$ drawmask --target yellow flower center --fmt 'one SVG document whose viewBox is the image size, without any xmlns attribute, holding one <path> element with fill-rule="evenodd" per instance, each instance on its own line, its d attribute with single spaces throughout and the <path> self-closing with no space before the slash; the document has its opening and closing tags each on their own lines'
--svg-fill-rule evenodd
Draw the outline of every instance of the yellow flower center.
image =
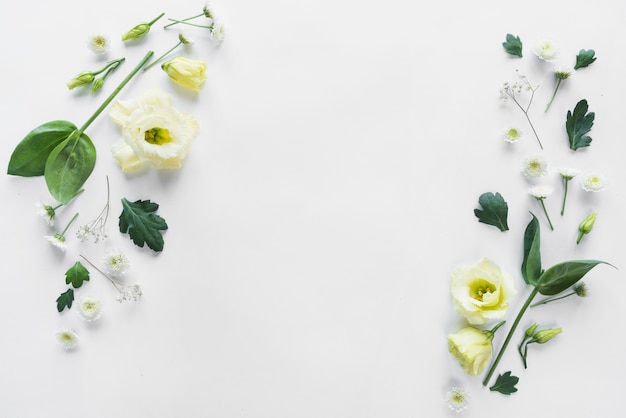
<svg viewBox="0 0 626 418">
<path fill-rule="evenodd" d="M 155 127 L 145 131 L 144 136 L 145 141 L 151 144 L 162 145 L 173 141 L 169 133 L 169 130 L 164 128 Z"/>
<path fill-rule="evenodd" d="M 491 283 L 485 280 L 479 280 L 473 283 L 470 289 L 471 297 L 479 301 L 483 302 L 483 296 L 487 293 L 492 293 L 496 291 L 496 287 Z"/>
</svg>

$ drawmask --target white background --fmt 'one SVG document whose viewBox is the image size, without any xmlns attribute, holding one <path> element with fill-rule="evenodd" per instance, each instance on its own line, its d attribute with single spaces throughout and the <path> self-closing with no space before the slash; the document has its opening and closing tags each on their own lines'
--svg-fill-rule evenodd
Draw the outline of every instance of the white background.
<svg viewBox="0 0 626 418">
<path fill-rule="evenodd" d="M 0 377 L 0 418 L 61 417 L 249 417 L 278 418 L 453 417 L 443 398 L 450 386 L 461 385 L 473 397 L 464 417 L 530 416 L 618 417 L 623 404 L 623 322 L 625 209 L 624 179 L 624 2 L 542 1 L 452 1 L 436 3 L 355 1 L 220 0 L 211 7 L 226 25 L 227 40 L 217 49 L 201 29 L 184 30 L 194 43 L 183 55 L 208 62 L 208 78 L 200 95 L 189 94 L 171 82 L 158 66 L 132 80 L 117 98 L 133 99 L 150 87 L 160 86 L 172 95 L 176 108 L 195 114 L 202 126 L 182 170 L 125 176 L 108 151 L 121 134 L 104 112 L 87 131 L 98 149 L 98 162 L 82 196 L 58 213 L 60 226 L 80 211 L 76 226 L 95 218 L 106 200 L 105 175 L 111 181 L 110 239 L 96 245 L 78 243 L 70 229 L 67 252 L 62 254 L 41 238 L 52 232 L 35 213 L 35 202 L 53 203 L 42 178 L 0 177 L 3 223 Z M 36 125 L 62 118 L 81 125 L 150 48 L 158 56 L 176 43 L 178 31 L 157 23 L 144 42 L 124 46 L 118 37 L 133 26 L 165 12 L 167 17 L 184 18 L 201 12 L 203 2 L 0 1 L 2 164 L 7 165 L 13 148 Z M 482 387 L 481 377 L 467 377 L 447 351 L 446 335 L 463 325 L 451 308 L 448 277 L 453 269 L 488 256 L 513 275 L 518 291 L 507 317 L 510 324 L 530 289 L 523 284 L 520 271 L 523 232 L 530 210 L 541 220 L 544 268 L 564 260 L 593 258 L 607 261 L 622 269 L 599 266 L 585 277 L 591 295 L 529 310 L 521 325 L 561 326 L 565 332 L 546 345 L 530 347 L 529 368 L 524 371 L 515 349 L 517 335 L 497 371 L 510 370 L 520 378 L 519 391 L 509 398 Z M 115 290 L 97 273 L 75 294 L 99 296 L 104 305 L 104 316 L 93 325 L 81 321 L 74 310 L 57 313 L 54 299 L 65 290 L 64 273 L 82 254 L 97 263 L 110 248 L 122 248 L 132 263 L 124 280 L 141 283 L 145 296 L 140 302 L 117 304 Z M 520 173 L 523 159 L 540 151 L 520 111 L 499 101 L 501 83 L 514 80 L 516 68 L 540 87 L 530 113 L 543 141 L 550 172 L 543 182 L 556 188 L 546 203 L 556 229 L 549 231 L 538 203 L 527 194 L 528 183 Z M 122 199 L 152 199 L 169 225 L 162 254 L 136 247 L 116 228 Z M 67 90 L 65 83 L 80 71 L 97 69 L 104 63 L 85 47 L 89 35 L 106 33 L 113 43 L 108 58 L 127 57 L 97 96 Z M 549 113 L 542 112 L 553 90 L 552 66 L 533 57 L 531 46 L 543 38 L 560 45 L 565 64 L 572 64 L 579 49 L 595 49 L 598 61 L 565 81 Z M 565 114 L 583 97 L 597 115 L 590 148 L 570 152 L 564 128 Z M 584 193 L 576 179 L 572 181 L 566 214 L 559 216 L 562 189 L 556 169 L 561 165 L 604 172 L 611 184 L 598 194 Z M 478 223 L 473 214 L 480 193 L 499 191 L 509 203 L 509 232 Z M 56 329 L 73 327 L 81 337 L 78 349 L 67 353 L 54 339 Z M 520 36 L 524 44 L 524 59 L 509 57 L 500 46 L 508 32 Z M 599 213 L 594 231 L 576 246 L 577 225 L 592 209 Z M 502 141 L 502 130 L 513 124 L 527 133 L 515 146 Z M 498 348 L 506 332 L 500 331 L 493 342 Z"/>
</svg>

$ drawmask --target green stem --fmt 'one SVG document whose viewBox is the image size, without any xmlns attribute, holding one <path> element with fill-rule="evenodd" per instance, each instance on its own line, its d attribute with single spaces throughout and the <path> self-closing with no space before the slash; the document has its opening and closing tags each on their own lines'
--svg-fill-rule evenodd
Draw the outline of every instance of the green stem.
<svg viewBox="0 0 626 418">
<path fill-rule="evenodd" d="M 97 75 L 111 68 L 115 69 L 116 68 L 125 60 L 124 56 L 123 58 L 118 59 L 108 62 L 103 68 L 96 72 L 93 72 L 93 75 Z"/>
<path fill-rule="evenodd" d="M 520 109 L 524 114 L 537 140 L 539 144 L 541 149 L 543 149 L 543 146 L 528 114 L 529 109 L 533 99 L 535 90 L 532 90 L 531 98 L 530 99 L 527 107 L 526 108 L 522 107 L 515 97 L 511 96 L 514 102 Z"/>
<path fill-rule="evenodd" d="M 183 43 L 182 41 L 179 41 L 176 45 L 162 55 L 151 63 L 143 68 L 144 73 L 146 71 L 153 66 L 163 59 L 163 58 L 169 54 L 175 49 Z"/>
<path fill-rule="evenodd" d="M 571 292 L 571 293 L 561 296 L 557 297 L 547 298 L 541 301 L 531 305 L 528 307 L 534 307 L 545 304 L 565 298 L 576 294 L 576 292 Z"/>
<path fill-rule="evenodd" d="M 553 94 L 551 99 L 548 104 L 545 110 L 546 113 L 549 109 L 556 95 L 562 80 L 561 78 L 558 78 L 558 80 Z"/>
<path fill-rule="evenodd" d="M 520 321 L 525 312 L 538 292 L 538 290 L 535 286 L 526 301 L 522 307 L 510 329 L 504 342 L 500 350 L 492 364 L 483 382 L 483 386 L 487 386 L 488 383 L 500 361 Z"/>
<path fill-rule="evenodd" d="M 169 18 L 168 19 L 173 22 L 172 24 L 180 23 L 200 28 L 212 29 L 213 25 L 209 26 L 207 26 L 199 25 L 187 22 L 183 20 L 177 20 Z"/>
<path fill-rule="evenodd" d="M 548 214 L 545 206 L 544 201 L 543 199 L 539 199 L 545 215 L 548 221 L 549 225 L 552 231 L 553 230 L 554 230 L 552 223 Z"/>
<path fill-rule="evenodd" d="M 568 185 L 569 179 L 565 178 L 564 179 L 564 194 L 563 199 L 561 212 L 561 216 L 565 215 L 564 214 L 565 207 L 567 194 L 568 190 Z"/>
<path fill-rule="evenodd" d="M 78 213 L 76 213 L 71 219 L 65 228 L 60 235 L 63 237 L 65 236 L 65 234 L 71 225 L 75 220 L 78 216 Z"/>
<path fill-rule="evenodd" d="M 195 16 L 190 17 L 180 20 L 170 19 L 168 20 L 173 20 L 174 22 L 167 25 L 163 27 L 165 29 L 178 23 L 185 22 L 205 15 L 202 13 Z"/>
<path fill-rule="evenodd" d="M 165 13 L 164 12 L 162 13 L 157 17 L 151 21 L 147 23 L 150 26 L 160 19 Z"/>
</svg>

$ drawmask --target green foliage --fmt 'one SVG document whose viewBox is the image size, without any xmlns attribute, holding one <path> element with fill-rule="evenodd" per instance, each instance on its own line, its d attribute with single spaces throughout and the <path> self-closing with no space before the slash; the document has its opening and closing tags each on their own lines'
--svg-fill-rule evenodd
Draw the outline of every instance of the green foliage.
<svg viewBox="0 0 626 418">
<path fill-rule="evenodd" d="M 523 250 L 524 254 L 521 270 L 524 281 L 528 284 L 535 285 L 542 272 L 541 267 L 540 242 L 540 229 L 539 222 L 535 215 L 531 213 L 532 218 L 527 227 L 524 234 Z"/>
<path fill-rule="evenodd" d="M 522 43 L 519 37 L 515 36 L 511 34 L 506 34 L 506 41 L 502 43 L 502 47 L 503 46 L 507 53 L 517 56 L 521 58 L 522 56 Z"/>
<path fill-rule="evenodd" d="M 57 304 L 57 308 L 58 312 L 62 312 L 67 306 L 68 309 L 71 308 L 72 304 L 74 300 L 74 293 L 72 289 L 70 288 L 65 292 L 60 295 L 56 300 Z"/>
<path fill-rule="evenodd" d="M 576 63 L 573 70 L 577 70 L 586 67 L 593 63 L 596 59 L 594 50 L 587 50 L 581 49 L 576 57 Z"/>
<path fill-rule="evenodd" d="M 569 261 L 557 264 L 551 267 L 544 272 L 539 279 L 536 287 L 539 292 L 544 295 L 555 295 L 567 289 L 577 283 L 587 273 L 593 268 L 599 264 L 610 264 L 602 261 L 594 260 L 577 260 L 573 261 Z"/>
<path fill-rule="evenodd" d="M 85 281 L 89 281 L 90 277 L 89 276 L 89 272 L 80 262 L 77 262 L 65 272 L 66 278 L 66 284 L 71 284 L 74 288 L 78 288 L 82 286 Z"/>
<path fill-rule="evenodd" d="M 150 249 L 157 252 L 162 251 L 164 244 L 164 240 L 160 231 L 169 229 L 164 219 L 154 213 L 158 210 L 159 205 L 148 200 L 145 201 L 139 200 L 131 202 L 124 198 L 122 200 L 123 210 L 119 218 L 119 224 L 120 232 L 129 234 L 136 246 L 143 247 L 146 243 Z"/>
<path fill-rule="evenodd" d="M 44 175 L 45 164 L 48 157 L 54 148 L 69 137 L 77 128 L 71 122 L 59 120 L 49 122 L 39 126 L 32 130 L 17 146 L 13 152 L 10 159 L 7 174 L 27 177 L 39 176 Z"/>
<path fill-rule="evenodd" d="M 519 379 L 517 376 L 511 375 L 511 371 L 508 371 L 503 374 L 499 375 L 498 376 L 494 385 L 490 387 L 490 390 L 499 392 L 505 395 L 509 395 L 519 390 L 514 386 L 518 383 Z"/>
<path fill-rule="evenodd" d="M 595 113 L 593 112 L 588 113 L 588 104 L 586 100 L 582 98 L 576 105 L 573 112 L 568 110 L 566 122 L 566 129 L 569 139 L 570 149 L 575 151 L 579 148 L 589 146 L 592 140 L 592 138 L 586 135 L 591 129 L 594 123 Z"/>
<path fill-rule="evenodd" d="M 508 208 L 508 204 L 500 194 L 496 192 L 495 194 L 488 192 L 482 194 L 479 198 L 479 203 L 483 209 L 475 209 L 474 213 L 480 222 L 497 227 L 501 231 L 506 231 L 509 229 L 507 224 Z"/>
</svg>

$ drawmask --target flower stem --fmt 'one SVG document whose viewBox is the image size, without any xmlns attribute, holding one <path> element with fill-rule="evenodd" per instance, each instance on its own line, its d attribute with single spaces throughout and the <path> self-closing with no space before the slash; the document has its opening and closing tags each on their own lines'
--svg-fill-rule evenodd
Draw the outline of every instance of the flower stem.
<svg viewBox="0 0 626 418">
<path fill-rule="evenodd" d="M 540 140 L 532 122 L 528 114 L 529 109 L 533 99 L 535 90 L 532 90 L 531 98 L 530 99 L 528 104 L 526 108 L 522 107 L 515 97 L 511 96 L 514 102 L 520 109 L 524 114 L 537 140 L 539 144 L 541 149 L 543 149 L 543 146 Z"/>
<path fill-rule="evenodd" d="M 565 298 L 576 294 L 576 292 L 572 292 L 565 295 L 557 297 L 547 298 L 531 305 L 528 307 L 534 307 L 545 304 Z"/>
<path fill-rule="evenodd" d="M 168 19 L 173 22 L 172 24 L 165 26 L 165 27 L 178 23 L 186 24 L 187 25 L 197 27 L 199 28 L 212 29 L 212 24 L 211 26 L 207 26 L 190 23 L 184 20 L 177 20 L 169 18 Z"/>
<path fill-rule="evenodd" d="M 543 199 L 540 199 L 540 202 L 543 209 L 545 215 L 547 219 L 551 230 L 554 230 L 553 226 L 547 211 L 545 206 L 544 201 Z"/>
<path fill-rule="evenodd" d="M 533 298 L 538 294 L 538 290 L 535 286 L 532 291 L 522 307 L 510 329 L 501 348 L 491 366 L 483 382 L 483 386 L 487 386 L 487 385 L 502 357 L 521 319 L 527 309 L 532 302 Z"/>
<path fill-rule="evenodd" d="M 80 214 L 76 213 L 71 219 L 66 226 L 60 235 L 63 237 L 65 236 L 65 234 L 69 228 L 78 216 Z"/>
<path fill-rule="evenodd" d="M 162 55 L 151 63 L 144 67 L 143 69 L 144 73 L 146 71 L 153 66 L 163 59 L 163 58 L 169 54 L 184 42 L 180 41 L 177 44 Z"/>
<path fill-rule="evenodd" d="M 162 17 L 165 13 L 164 12 L 162 13 L 151 21 L 147 23 L 150 27 L 151 26 Z"/>
<path fill-rule="evenodd" d="M 561 78 L 558 78 L 558 80 L 553 94 L 551 99 L 548 104 L 545 110 L 546 113 L 549 109 L 556 95 L 562 80 Z"/>
<path fill-rule="evenodd" d="M 565 207 L 568 189 L 568 184 L 569 180 L 568 178 L 564 178 L 564 193 L 561 211 L 561 216 L 565 215 L 564 214 Z"/>
<path fill-rule="evenodd" d="M 168 19 L 173 21 L 174 22 L 169 24 L 162 27 L 165 29 L 178 23 L 183 23 L 188 21 L 205 15 L 202 13 L 197 15 L 180 20 L 170 19 L 168 17 Z"/>
</svg>

